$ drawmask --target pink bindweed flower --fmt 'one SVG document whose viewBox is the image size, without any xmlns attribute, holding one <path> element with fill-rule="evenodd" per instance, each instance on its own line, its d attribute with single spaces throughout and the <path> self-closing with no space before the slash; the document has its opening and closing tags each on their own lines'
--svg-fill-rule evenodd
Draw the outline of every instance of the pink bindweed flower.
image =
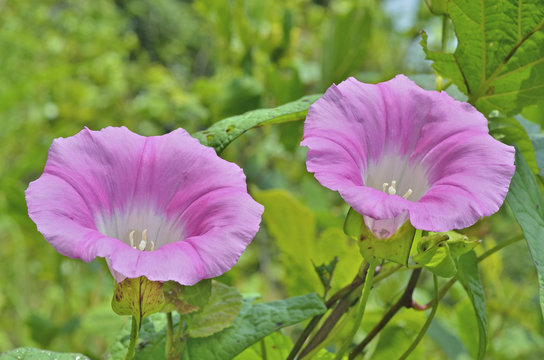
<svg viewBox="0 0 544 360">
<path fill-rule="evenodd" d="M 44 171 L 40 178 L 30 184 L 26 192 L 29 215 L 45 238 L 61 254 L 88 262 L 97 257 L 104 257 L 116 281 L 144 276 L 153 281 L 173 280 L 183 285 L 191 285 L 202 279 L 218 276 L 231 268 L 258 231 L 264 207 L 254 201 L 247 192 L 243 171 L 236 165 L 219 158 L 213 149 L 203 146 L 182 128 L 162 136 L 145 137 L 138 135 L 125 128 L 108 127 L 99 131 L 92 131 L 86 128 L 72 137 L 55 139 L 50 149 Z"/>
<path fill-rule="evenodd" d="M 487 119 L 467 103 L 458 102 L 444 92 L 423 90 L 402 74 L 391 80 L 375 85 L 362 83 L 351 77 L 337 86 L 332 85 L 323 96 L 311 106 L 305 124 L 302 145 L 308 147 L 307 168 L 323 186 L 338 191 L 345 201 L 364 217 L 365 224 L 377 238 L 388 238 L 408 219 L 416 229 L 439 232 L 468 227 L 484 216 L 490 215 L 497 211 L 505 199 L 514 170 L 514 148 L 497 141 L 488 134 Z"/>
</svg>

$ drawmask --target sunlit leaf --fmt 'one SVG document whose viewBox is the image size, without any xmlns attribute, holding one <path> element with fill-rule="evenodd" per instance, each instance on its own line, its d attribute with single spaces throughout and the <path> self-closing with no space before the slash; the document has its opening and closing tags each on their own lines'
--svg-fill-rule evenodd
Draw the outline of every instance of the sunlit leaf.
<svg viewBox="0 0 544 360">
<path fill-rule="evenodd" d="M 537 271 L 539 284 L 540 304 L 541 308 L 544 314 L 544 242 L 541 240 L 544 239 L 544 202 L 543 195 L 538 186 L 537 182 L 525 160 L 519 151 L 516 151 L 516 171 L 510 185 L 510 189 L 506 199 L 522 229 Z"/>
<path fill-rule="evenodd" d="M 310 105 L 322 96 L 320 95 L 308 95 L 296 101 L 279 106 L 275 108 L 254 110 L 241 115 L 230 117 L 222 120 L 216 123 L 206 130 L 193 134 L 202 144 L 213 147 L 217 153 L 221 153 L 227 145 L 239 136 L 252 128 L 268 124 L 274 124 L 295 121 L 304 120 Z"/>
<path fill-rule="evenodd" d="M 427 50 L 425 35 L 422 42 L 427 58 L 434 61 L 433 68 L 441 75 L 452 80 L 469 97 L 469 101 L 485 114 L 495 109 L 508 115 L 520 112 L 521 108 L 544 99 L 544 47 L 540 44 L 544 43 L 544 33 L 542 29 L 544 22 L 544 8 L 540 0 L 531 0 L 519 1 L 515 0 L 499 1 L 471 0 L 453 0 L 448 2 L 448 13 L 453 22 L 458 41 L 458 45 L 454 54 L 446 54 Z"/>
</svg>

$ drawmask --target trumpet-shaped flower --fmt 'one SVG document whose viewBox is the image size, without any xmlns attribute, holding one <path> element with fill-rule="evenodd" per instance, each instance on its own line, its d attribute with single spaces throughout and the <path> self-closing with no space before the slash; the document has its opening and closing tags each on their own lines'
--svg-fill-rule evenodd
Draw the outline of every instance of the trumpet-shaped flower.
<svg viewBox="0 0 544 360">
<path fill-rule="evenodd" d="M 29 215 L 45 238 L 61 254 L 88 262 L 97 257 L 104 257 L 116 281 L 143 276 L 155 281 L 173 280 L 183 285 L 191 285 L 202 279 L 218 276 L 231 268 L 259 229 L 263 207 L 254 201 L 247 192 L 243 171 L 236 165 L 219 158 L 213 149 L 203 146 L 181 128 L 163 136 L 143 137 L 123 128 L 108 127 L 99 131 L 92 131 L 86 128 L 72 137 L 55 139 L 50 149 L 44 171 L 40 178 L 30 184 L 26 192 Z"/>
<path fill-rule="evenodd" d="M 324 96 L 311 106 L 305 124 L 302 145 L 308 147 L 307 168 L 323 186 L 338 191 L 345 201 L 364 217 L 365 223 L 377 238 L 388 238 L 408 219 L 415 228 L 431 231 L 444 231 L 468 227 L 484 216 L 490 215 L 497 211 L 505 199 L 514 170 L 514 149 L 489 136 L 486 118 L 467 103 L 458 102 L 444 92 L 423 90 L 402 74 L 391 80 L 375 85 L 362 83 L 352 78 L 328 89 Z"/>
</svg>

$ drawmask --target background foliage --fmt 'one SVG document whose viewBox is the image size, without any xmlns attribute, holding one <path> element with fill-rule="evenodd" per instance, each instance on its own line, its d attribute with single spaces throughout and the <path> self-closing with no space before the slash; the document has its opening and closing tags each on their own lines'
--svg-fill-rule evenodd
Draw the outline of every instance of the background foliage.
<svg viewBox="0 0 544 360">
<path fill-rule="evenodd" d="M 350 75 L 371 83 L 386 80 L 398 73 L 406 73 L 427 89 L 441 83 L 432 70 L 454 81 L 448 92 L 459 98 L 472 100 L 485 115 L 495 109 L 490 126 L 493 135 L 505 142 L 518 144 L 533 174 L 542 174 L 544 107 L 542 103 L 542 23 L 535 15 L 539 1 L 527 1 L 518 30 L 497 43 L 476 37 L 482 28 L 492 38 L 506 27 L 514 9 L 496 9 L 491 1 L 480 18 L 469 17 L 461 10 L 480 2 L 450 0 L 450 17 L 444 30 L 461 29 L 441 48 L 442 18 L 432 14 L 421 0 L 333 0 L 163 0 L 27 1 L 0 1 L 0 235 L 0 352 L 25 345 L 65 352 L 80 352 L 92 358 L 102 358 L 125 322 L 110 309 L 113 280 L 101 259 L 88 264 L 60 256 L 42 237 L 28 218 L 23 190 L 41 173 L 52 138 L 70 136 L 87 126 L 92 129 L 123 125 L 143 135 L 158 135 L 180 126 L 195 134 L 221 119 L 263 107 L 274 107 L 310 94 L 320 94 L 333 82 L 338 83 Z M 235 268 L 220 279 L 247 294 L 258 294 L 267 301 L 323 290 L 313 266 L 328 263 L 337 255 L 339 260 L 331 286 L 333 291 L 352 280 L 360 262 L 357 246 L 343 234 L 342 224 L 348 208 L 335 193 L 321 187 L 305 169 L 305 151 L 299 147 L 302 122 L 292 122 L 254 130 L 226 148 L 222 156 L 244 168 L 252 196 L 265 206 L 264 226 Z M 544 324 L 540 314 L 536 274 L 525 242 L 520 242 L 485 260 L 480 267 L 488 315 L 488 358 L 493 359 L 540 359 L 544 351 Z M 467 293 L 457 283 L 444 299 L 423 343 L 414 353 L 413 358 L 473 358 L 478 351 L 478 328 Z M 424 313 L 404 309 L 371 346 L 368 357 L 388 359 L 401 355 L 425 319 Z M 511 212 L 505 206 L 499 213 L 467 230 L 468 234 L 482 240 L 478 253 L 521 232 Z M 380 283 L 371 297 L 363 329 L 368 331 L 403 288 L 409 274 L 400 272 Z M 270 359 L 283 359 L 291 345 L 290 337 L 301 330 L 291 328 L 265 339 Z M 432 297 L 432 279 L 424 277 L 414 296 L 423 303 Z M 261 345 L 249 348 L 239 359 L 250 359 L 261 355 Z"/>
</svg>

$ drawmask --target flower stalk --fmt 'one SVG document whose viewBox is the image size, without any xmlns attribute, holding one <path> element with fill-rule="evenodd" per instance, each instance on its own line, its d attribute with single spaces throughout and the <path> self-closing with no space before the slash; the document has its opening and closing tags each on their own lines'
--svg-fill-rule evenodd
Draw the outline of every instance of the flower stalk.
<svg viewBox="0 0 544 360">
<path fill-rule="evenodd" d="M 141 323 L 140 319 L 139 319 L 132 315 L 131 326 L 130 340 L 126 355 L 125 360 L 133 360 L 135 356 L 135 352 L 138 338 L 140 329 Z"/>
<path fill-rule="evenodd" d="M 367 271 L 365 281 L 362 293 L 358 306 L 356 315 L 355 322 L 351 331 L 345 342 L 338 353 L 336 355 L 335 360 L 339 360 L 343 358 L 359 328 L 363 317 L 369 295 L 372 288 L 374 276 L 375 270 L 374 272 L 375 266 L 371 265 Z"/>
</svg>

